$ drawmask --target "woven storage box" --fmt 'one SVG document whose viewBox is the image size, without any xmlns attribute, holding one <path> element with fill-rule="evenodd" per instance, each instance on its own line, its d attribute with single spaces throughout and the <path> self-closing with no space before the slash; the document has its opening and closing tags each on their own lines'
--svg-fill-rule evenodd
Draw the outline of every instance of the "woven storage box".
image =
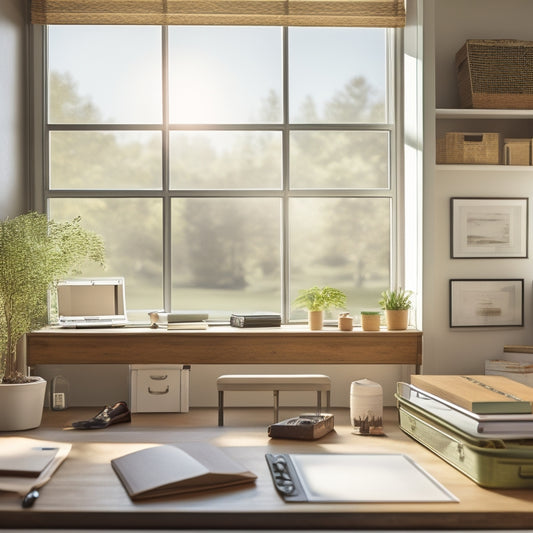
<svg viewBox="0 0 533 533">
<path fill-rule="evenodd" d="M 462 108 L 472 108 L 533 109 L 533 42 L 529 41 L 509 40 L 467 40 L 465 44 L 456 54 L 456 65 L 457 69 L 460 103 Z"/>
<path fill-rule="evenodd" d="M 437 140 L 437 155 L 436 160 L 437 164 L 499 164 L 500 160 L 499 156 L 500 134 L 496 133 L 466 133 L 448 132 L 444 137 Z"/>
<path fill-rule="evenodd" d="M 506 139 L 504 141 L 504 165 L 531 165 L 531 139 Z"/>
</svg>

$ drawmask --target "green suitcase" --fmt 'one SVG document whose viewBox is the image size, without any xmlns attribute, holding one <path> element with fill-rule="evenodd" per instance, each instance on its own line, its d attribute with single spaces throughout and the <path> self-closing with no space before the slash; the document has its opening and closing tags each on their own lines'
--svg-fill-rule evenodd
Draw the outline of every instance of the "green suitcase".
<svg viewBox="0 0 533 533">
<path fill-rule="evenodd" d="M 533 439 L 515 440 L 489 439 L 473 437 L 404 398 L 400 394 L 396 394 L 400 428 L 408 435 L 419 442 L 481 486 L 496 489 L 514 489 L 533 488 Z"/>
</svg>

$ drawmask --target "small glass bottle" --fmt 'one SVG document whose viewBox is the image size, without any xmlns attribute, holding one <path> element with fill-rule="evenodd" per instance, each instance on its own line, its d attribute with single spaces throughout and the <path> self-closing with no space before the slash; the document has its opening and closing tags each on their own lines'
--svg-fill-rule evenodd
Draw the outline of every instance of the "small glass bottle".
<svg viewBox="0 0 533 533">
<path fill-rule="evenodd" d="M 52 410 L 63 410 L 67 408 L 69 400 L 69 390 L 70 388 L 68 380 L 61 375 L 58 375 L 53 378 L 51 382 L 50 391 L 50 406 Z"/>
</svg>

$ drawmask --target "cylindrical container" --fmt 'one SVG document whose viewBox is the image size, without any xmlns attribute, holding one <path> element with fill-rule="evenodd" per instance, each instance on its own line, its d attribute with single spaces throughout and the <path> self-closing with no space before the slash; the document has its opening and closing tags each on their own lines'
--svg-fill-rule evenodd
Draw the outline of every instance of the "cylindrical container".
<svg viewBox="0 0 533 533">
<path fill-rule="evenodd" d="M 357 381 L 352 382 L 350 392 L 350 413 L 352 426 L 354 429 L 354 433 L 362 435 L 383 435 L 383 393 L 381 385 L 365 378 Z"/>
<path fill-rule="evenodd" d="M 338 326 L 339 330 L 344 331 L 352 331 L 353 329 L 353 317 L 349 316 L 348 312 L 344 314 L 344 313 L 339 315 L 338 320 Z"/>
<path fill-rule="evenodd" d="M 379 312 L 361 312 L 361 326 L 363 331 L 379 331 L 380 329 L 381 316 Z"/>
</svg>

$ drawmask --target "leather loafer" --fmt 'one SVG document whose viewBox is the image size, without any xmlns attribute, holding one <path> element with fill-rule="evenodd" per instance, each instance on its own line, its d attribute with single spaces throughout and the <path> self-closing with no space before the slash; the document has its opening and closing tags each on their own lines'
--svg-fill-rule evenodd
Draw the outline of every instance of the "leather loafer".
<svg viewBox="0 0 533 533">
<path fill-rule="evenodd" d="M 131 413 L 126 402 L 121 401 L 111 406 L 107 406 L 95 416 L 88 420 L 73 422 L 71 427 L 78 429 L 104 429 L 111 425 L 131 421 Z"/>
</svg>

